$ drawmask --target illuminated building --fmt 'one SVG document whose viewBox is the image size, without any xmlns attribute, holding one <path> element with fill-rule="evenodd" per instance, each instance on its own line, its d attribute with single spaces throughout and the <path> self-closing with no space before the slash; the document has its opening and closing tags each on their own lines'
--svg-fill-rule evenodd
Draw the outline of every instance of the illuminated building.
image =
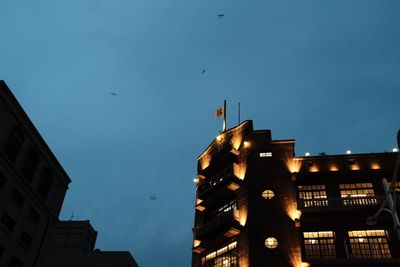
<svg viewBox="0 0 400 267">
<path fill-rule="evenodd" d="M 29 267 L 66 266 L 67 260 L 62 264 L 49 264 L 43 263 L 47 257 L 53 256 L 56 251 L 59 258 L 66 257 L 64 253 L 73 233 L 75 225 L 85 226 L 86 232 L 82 230 L 78 234 L 74 234 L 73 238 L 86 237 L 92 233 L 93 237 L 90 241 L 91 246 L 77 246 L 74 251 L 69 251 L 68 260 L 72 260 L 72 258 L 84 260 L 86 265 L 72 264 L 68 266 L 125 266 L 137 266 L 132 257 L 124 253 L 114 255 L 93 251 L 97 233 L 93 236 L 94 231 L 88 222 L 81 223 L 72 221 L 64 222 L 58 219 L 68 186 L 71 181 L 67 174 L 18 102 L 4 82 L 0 80 L 0 267 Z M 65 227 L 68 231 L 62 234 L 65 246 L 60 249 L 54 248 L 54 240 Z M 101 257 L 103 259 L 102 264 L 96 264 Z M 113 264 L 109 263 L 113 260 Z"/>
<path fill-rule="evenodd" d="M 366 225 L 366 219 L 377 211 L 384 200 L 383 177 L 390 182 L 393 174 L 397 153 L 389 152 L 383 153 L 328 155 L 296 157 L 294 152 L 295 140 L 272 140 L 270 130 L 253 130 L 252 121 L 245 121 L 236 127 L 221 133 L 199 157 L 196 184 L 196 195 L 195 218 L 193 232 L 192 267 L 254 267 L 277 266 L 281 267 L 330 266 L 400 266 L 400 243 L 393 226 L 392 217 L 388 214 L 381 214 L 376 225 Z"/>
</svg>

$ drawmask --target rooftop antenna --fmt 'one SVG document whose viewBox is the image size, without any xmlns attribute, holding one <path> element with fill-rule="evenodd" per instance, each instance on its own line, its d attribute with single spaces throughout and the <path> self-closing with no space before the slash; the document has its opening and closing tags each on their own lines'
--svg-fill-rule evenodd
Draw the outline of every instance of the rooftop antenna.
<svg viewBox="0 0 400 267">
<path fill-rule="evenodd" d="M 383 210 L 391 214 L 394 225 L 393 227 L 397 234 L 400 240 L 400 224 L 398 216 L 396 210 L 396 179 L 397 179 L 400 162 L 400 151 L 398 150 L 395 168 L 390 187 L 388 185 L 386 178 L 382 179 L 383 186 L 385 193 L 385 198 L 380 208 L 374 215 L 367 218 L 366 223 L 368 225 L 373 225 L 377 223 L 378 217 Z M 397 145 L 399 149 L 400 146 L 400 128 L 397 134 Z"/>
</svg>

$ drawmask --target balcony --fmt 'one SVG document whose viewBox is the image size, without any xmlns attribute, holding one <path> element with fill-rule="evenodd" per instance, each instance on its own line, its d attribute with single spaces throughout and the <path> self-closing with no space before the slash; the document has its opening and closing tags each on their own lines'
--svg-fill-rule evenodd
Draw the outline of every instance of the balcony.
<svg viewBox="0 0 400 267">
<path fill-rule="evenodd" d="M 201 226 L 194 229 L 194 234 L 196 239 L 203 239 L 209 237 L 214 236 L 220 233 L 227 237 L 231 237 L 237 235 L 240 231 L 238 220 L 239 211 L 237 209 L 233 209 L 220 215 L 216 217 L 210 221 Z"/>
<path fill-rule="evenodd" d="M 234 191 L 240 187 L 240 179 L 236 177 L 233 173 L 232 169 L 229 169 L 231 170 L 221 173 L 220 173 L 215 176 L 211 178 L 206 179 L 199 187 L 198 190 L 198 196 L 200 199 L 204 199 L 214 192 L 221 188 L 225 187 L 233 191 Z"/>
<path fill-rule="evenodd" d="M 298 209 L 303 209 L 324 208 L 339 209 L 369 207 L 374 206 L 381 205 L 385 198 L 385 196 L 369 196 L 367 197 L 352 197 L 344 198 L 340 197 L 334 198 L 309 199 L 298 199 L 297 203 Z"/>
</svg>

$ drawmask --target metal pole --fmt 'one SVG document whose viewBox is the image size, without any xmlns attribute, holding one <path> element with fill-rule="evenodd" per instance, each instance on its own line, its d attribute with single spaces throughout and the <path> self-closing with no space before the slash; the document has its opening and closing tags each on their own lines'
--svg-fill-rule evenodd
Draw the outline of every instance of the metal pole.
<svg viewBox="0 0 400 267">
<path fill-rule="evenodd" d="M 223 131 L 226 131 L 226 100 L 224 100 L 224 106 L 223 117 L 224 115 L 223 120 Z"/>
</svg>

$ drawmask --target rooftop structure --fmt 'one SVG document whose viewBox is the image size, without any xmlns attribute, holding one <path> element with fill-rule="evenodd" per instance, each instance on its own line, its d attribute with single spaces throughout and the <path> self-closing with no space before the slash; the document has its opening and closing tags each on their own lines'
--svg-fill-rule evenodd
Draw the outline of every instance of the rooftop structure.
<svg viewBox="0 0 400 267">
<path fill-rule="evenodd" d="M 245 121 L 236 127 L 222 132 L 198 158 L 196 189 L 195 221 L 193 230 L 192 267 L 228 267 L 289 266 L 294 267 L 317 266 L 400 266 L 400 242 L 391 215 L 385 212 L 380 215 L 376 224 L 367 225 L 366 220 L 378 211 L 385 199 L 385 181 L 391 182 L 398 152 L 383 153 L 327 155 L 297 157 L 294 150 L 295 140 L 272 140 L 271 130 L 254 130 L 252 121 Z"/>
</svg>

